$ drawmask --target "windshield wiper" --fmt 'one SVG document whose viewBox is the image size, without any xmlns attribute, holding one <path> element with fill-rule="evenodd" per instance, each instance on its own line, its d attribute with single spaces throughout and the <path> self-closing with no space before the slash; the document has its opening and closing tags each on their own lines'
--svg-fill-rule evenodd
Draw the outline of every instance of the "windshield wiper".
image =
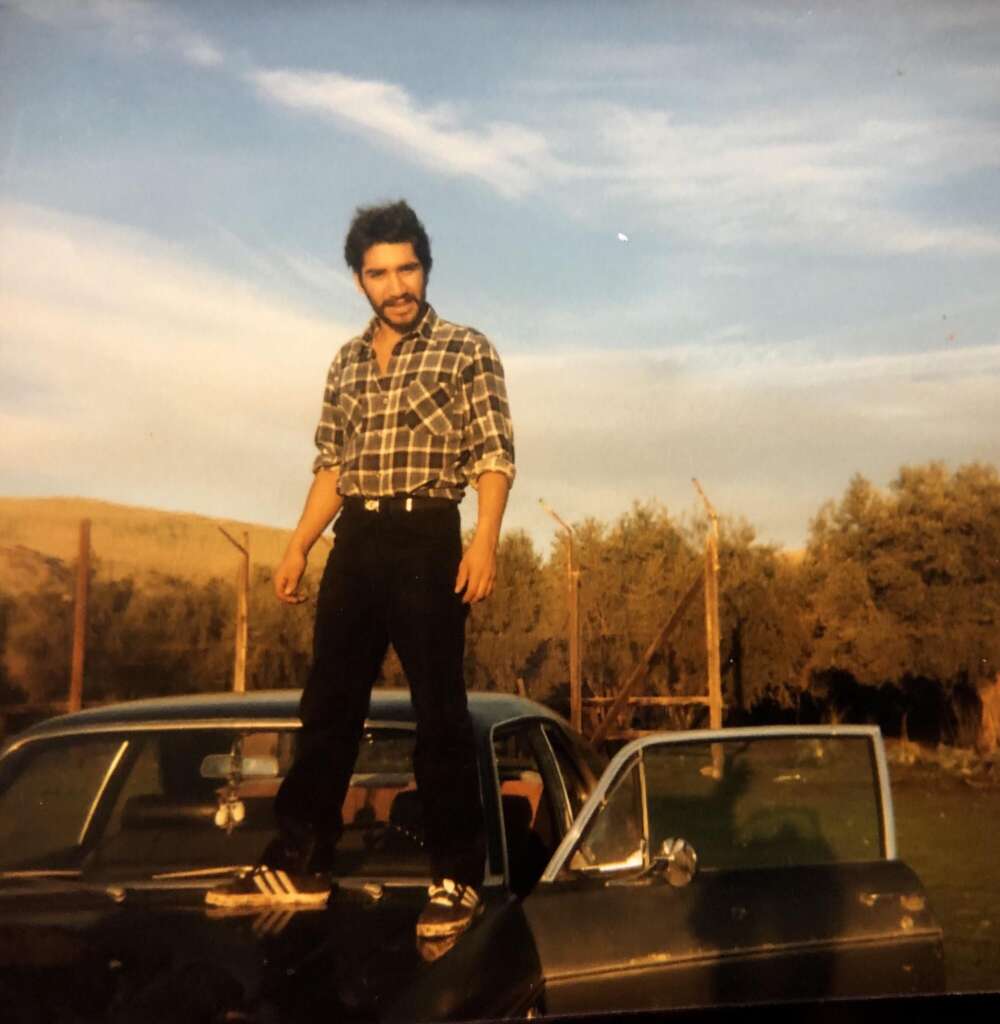
<svg viewBox="0 0 1000 1024">
<path fill-rule="evenodd" d="M 253 870 L 253 865 L 236 864 L 232 865 L 205 867 L 155 873 L 150 876 L 150 880 L 162 881 L 205 878 L 219 876 L 226 876 L 241 872 Z"/>
<path fill-rule="evenodd" d="M 64 879 L 71 880 L 80 878 L 82 873 L 79 869 L 16 869 L 14 870 L 0 870 L 0 880 L 30 880 L 34 879 L 45 880 Z"/>
</svg>

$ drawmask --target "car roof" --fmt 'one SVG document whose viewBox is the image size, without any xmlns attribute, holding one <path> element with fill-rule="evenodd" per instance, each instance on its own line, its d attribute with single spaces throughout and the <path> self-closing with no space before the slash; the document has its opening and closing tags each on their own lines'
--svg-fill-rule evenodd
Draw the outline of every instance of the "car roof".
<svg viewBox="0 0 1000 1024">
<path fill-rule="evenodd" d="M 18 743 L 49 735 L 133 727 L 158 723 L 175 726 L 187 722 L 201 726 L 238 720 L 269 722 L 298 722 L 301 690 L 297 689 L 243 692 L 222 692 L 142 699 L 96 707 L 48 719 L 29 728 L 15 738 Z M 542 704 L 515 695 L 495 693 L 468 692 L 469 709 L 476 732 L 482 732 L 499 723 L 516 718 L 547 718 L 566 724 L 560 716 Z M 414 723 L 414 713 L 408 690 L 376 688 L 372 691 L 368 721 Z"/>
</svg>

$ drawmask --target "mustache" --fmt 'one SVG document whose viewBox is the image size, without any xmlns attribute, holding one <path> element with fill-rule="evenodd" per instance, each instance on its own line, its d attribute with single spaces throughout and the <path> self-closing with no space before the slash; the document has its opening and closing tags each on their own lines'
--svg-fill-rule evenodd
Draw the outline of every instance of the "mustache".
<svg viewBox="0 0 1000 1024">
<path fill-rule="evenodd" d="M 402 295 L 382 303 L 381 308 L 392 308 L 393 306 L 402 305 L 410 302 L 419 304 L 419 301 L 416 296 L 410 293 L 406 293 Z"/>
</svg>

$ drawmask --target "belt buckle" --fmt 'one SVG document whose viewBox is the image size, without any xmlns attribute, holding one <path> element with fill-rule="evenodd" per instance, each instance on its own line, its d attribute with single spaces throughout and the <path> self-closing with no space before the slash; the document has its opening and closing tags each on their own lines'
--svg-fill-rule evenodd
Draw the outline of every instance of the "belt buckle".
<svg viewBox="0 0 1000 1024">
<path fill-rule="evenodd" d="M 379 499 L 365 499 L 364 504 L 364 510 L 371 512 L 375 512 L 379 511 Z"/>
</svg>

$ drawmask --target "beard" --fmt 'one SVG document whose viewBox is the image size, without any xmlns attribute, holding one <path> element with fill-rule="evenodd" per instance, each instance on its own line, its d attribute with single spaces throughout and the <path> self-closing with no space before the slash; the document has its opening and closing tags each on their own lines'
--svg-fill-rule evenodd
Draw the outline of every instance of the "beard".
<svg viewBox="0 0 1000 1024">
<path fill-rule="evenodd" d="M 405 293 L 381 304 L 376 304 L 366 292 L 366 296 L 375 314 L 380 320 L 394 331 L 403 334 L 407 333 L 415 328 L 422 318 L 426 309 L 425 292 L 418 295 L 411 293 Z M 408 319 L 402 320 L 399 313 L 394 313 L 394 309 L 402 309 L 413 308 L 413 315 Z"/>
</svg>

